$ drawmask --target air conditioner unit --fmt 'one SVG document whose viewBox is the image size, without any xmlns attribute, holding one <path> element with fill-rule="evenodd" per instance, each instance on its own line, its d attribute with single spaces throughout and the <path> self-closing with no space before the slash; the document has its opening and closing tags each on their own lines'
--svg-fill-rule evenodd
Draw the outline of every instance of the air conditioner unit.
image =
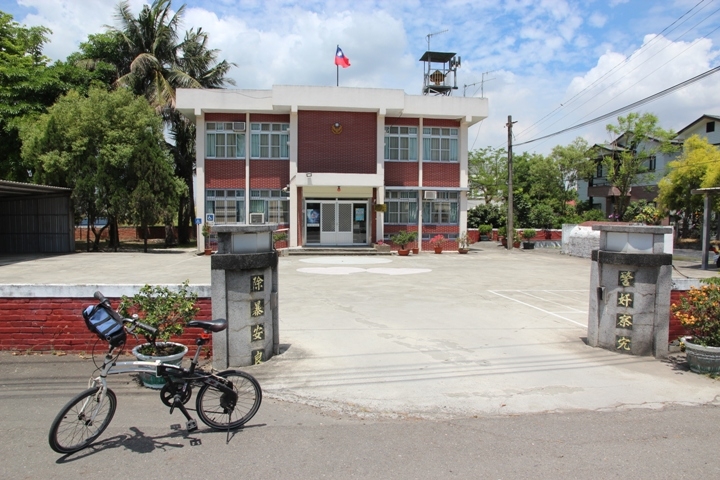
<svg viewBox="0 0 720 480">
<path fill-rule="evenodd" d="M 264 224 L 264 214 L 262 213 L 250 213 L 250 224 L 255 224 L 253 225 L 260 224 Z"/>
<path fill-rule="evenodd" d="M 432 200 L 437 199 L 437 192 L 435 191 L 424 191 L 424 199 L 428 200 Z"/>
<path fill-rule="evenodd" d="M 246 125 L 245 122 L 233 122 L 233 131 L 245 132 Z"/>
</svg>

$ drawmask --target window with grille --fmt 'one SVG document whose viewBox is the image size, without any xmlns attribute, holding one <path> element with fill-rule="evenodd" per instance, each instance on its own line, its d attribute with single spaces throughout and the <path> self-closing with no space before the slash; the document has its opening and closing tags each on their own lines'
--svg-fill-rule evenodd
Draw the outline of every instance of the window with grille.
<svg viewBox="0 0 720 480">
<path fill-rule="evenodd" d="M 289 159 L 289 124 L 281 123 L 251 123 L 251 158 L 274 159 Z"/>
<path fill-rule="evenodd" d="M 284 192 L 281 190 L 251 190 L 250 209 L 250 213 L 263 213 L 267 223 L 289 224 L 289 192 Z"/>
<path fill-rule="evenodd" d="M 233 131 L 233 122 L 206 122 L 206 158 L 245 158 L 245 134 L 241 132 L 237 132 Z"/>
<path fill-rule="evenodd" d="M 437 191 L 437 199 L 423 201 L 423 224 L 458 224 L 459 198 L 459 192 Z"/>
<path fill-rule="evenodd" d="M 417 139 L 418 127 L 393 126 L 389 126 L 385 128 L 385 160 L 394 160 L 417 161 L 418 156 L 417 151 Z"/>
<path fill-rule="evenodd" d="M 214 224 L 241 223 L 245 223 L 245 211 L 244 190 L 224 190 L 210 189 L 206 191 L 206 213 L 210 213 L 214 214 Z"/>
<path fill-rule="evenodd" d="M 385 198 L 386 210 L 384 217 L 384 224 L 408 224 L 417 223 L 418 205 L 418 191 L 394 191 L 386 190 Z"/>
<path fill-rule="evenodd" d="M 423 128 L 423 161 L 429 161 L 458 162 L 458 134 L 459 130 L 456 128 L 438 128 L 433 127 L 429 128 Z"/>
</svg>

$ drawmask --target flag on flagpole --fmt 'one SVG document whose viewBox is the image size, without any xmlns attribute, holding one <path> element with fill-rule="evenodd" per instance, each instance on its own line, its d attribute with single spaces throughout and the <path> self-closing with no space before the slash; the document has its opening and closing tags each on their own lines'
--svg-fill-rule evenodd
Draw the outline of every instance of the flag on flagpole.
<svg viewBox="0 0 720 480">
<path fill-rule="evenodd" d="M 349 67 L 350 65 L 349 59 L 345 56 L 338 44 L 335 57 L 335 65 L 345 68 Z"/>
</svg>

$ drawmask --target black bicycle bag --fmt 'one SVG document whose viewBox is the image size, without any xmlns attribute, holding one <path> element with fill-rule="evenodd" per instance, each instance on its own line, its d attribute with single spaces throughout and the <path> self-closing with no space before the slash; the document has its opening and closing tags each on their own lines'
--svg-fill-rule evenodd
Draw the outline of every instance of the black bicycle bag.
<svg viewBox="0 0 720 480">
<path fill-rule="evenodd" d="M 83 312 L 83 315 L 87 328 L 101 339 L 107 341 L 113 346 L 118 346 L 124 343 L 126 339 L 126 332 L 121 322 L 119 322 L 111 316 L 108 308 L 101 304 L 88 306 Z"/>
</svg>

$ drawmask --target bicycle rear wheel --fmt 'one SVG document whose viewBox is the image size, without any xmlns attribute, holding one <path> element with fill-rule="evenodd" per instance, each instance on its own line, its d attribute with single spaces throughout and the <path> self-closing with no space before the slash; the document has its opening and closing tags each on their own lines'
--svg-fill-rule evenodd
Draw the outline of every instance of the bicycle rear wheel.
<svg viewBox="0 0 720 480">
<path fill-rule="evenodd" d="M 49 444 L 54 451 L 63 454 L 74 453 L 90 445 L 105 429 L 112 419 L 116 409 L 116 396 L 112 390 L 106 389 L 105 394 L 101 396 L 101 387 L 94 387 L 80 393 L 67 403 L 54 419 L 49 434 Z"/>
<path fill-rule="evenodd" d="M 228 404 L 227 395 L 215 387 L 206 384 L 202 386 L 197 395 L 196 402 L 196 410 L 201 420 L 207 425 L 216 429 L 235 429 L 240 427 L 252 418 L 258 410 L 262 400 L 262 392 L 258 382 L 250 374 L 237 370 L 225 370 L 216 375 L 231 381 L 234 389 L 237 394 L 237 401 L 234 407 Z"/>
</svg>

